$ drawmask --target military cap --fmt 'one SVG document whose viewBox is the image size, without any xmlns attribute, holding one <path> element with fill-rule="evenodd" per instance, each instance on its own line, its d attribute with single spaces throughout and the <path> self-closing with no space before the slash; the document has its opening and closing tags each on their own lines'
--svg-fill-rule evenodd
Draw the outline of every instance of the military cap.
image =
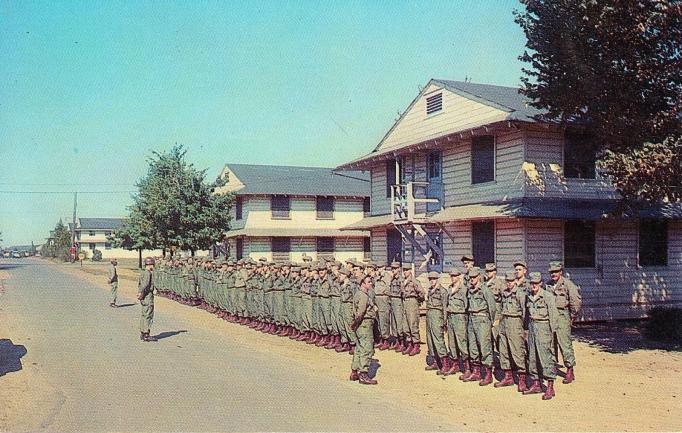
<svg viewBox="0 0 682 433">
<path fill-rule="evenodd" d="M 293 266 L 291 270 L 293 272 L 299 272 L 301 271 L 301 267 L 297 266 Z"/>
<path fill-rule="evenodd" d="M 549 272 L 558 272 L 563 270 L 563 267 L 561 262 L 555 261 L 554 262 L 550 262 L 549 268 Z"/>
<path fill-rule="evenodd" d="M 354 257 L 352 258 L 350 258 L 345 261 L 346 263 L 355 264 L 355 263 L 357 259 Z"/>
<path fill-rule="evenodd" d="M 456 267 L 452 267 L 449 272 L 449 275 L 453 276 L 457 276 L 462 274 L 462 272 L 460 268 Z"/>
<path fill-rule="evenodd" d="M 505 280 L 508 281 L 513 281 L 517 278 L 516 277 L 514 273 L 515 272 L 506 272 L 505 275 Z"/>
<path fill-rule="evenodd" d="M 402 269 L 405 270 L 412 270 L 412 264 L 410 263 L 403 263 L 402 265 Z"/>
<path fill-rule="evenodd" d="M 244 260 L 242 259 L 238 259 L 240 260 L 237 260 L 236 264 L 238 265 L 242 265 L 244 264 Z"/>
<path fill-rule="evenodd" d="M 496 265 L 495 263 L 486 263 L 485 268 L 486 272 L 491 271 L 495 271 L 497 270 Z"/>
<path fill-rule="evenodd" d="M 469 261 L 473 262 L 474 260 L 473 255 L 469 254 L 466 254 L 462 256 L 461 259 L 462 262 Z"/>
<path fill-rule="evenodd" d="M 391 268 L 392 268 L 396 269 L 401 267 L 400 263 L 396 261 L 393 261 L 391 264 Z"/>
<path fill-rule="evenodd" d="M 375 269 L 377 268 L 377 265 L 371 261 L 368 261 L 363 264 L 366 268 L 370 268 Z"/>
<path fill-rule="evenodd" d="M 480 276 L 481 271 L 479 267 L 472 267 L 468 272 L 468 276 L 474 278 L 472 277 L 476 277 Z"/>
<path fill-rule="evenodd" d="M 429 280 L 430 279 L 436 279 L 440 278 L 440 274 L 438 272 L 432 271 L 430 272 L 429 272 L 427 276 Z"/>
<path fill-rule="evenodd" d="M 530 282 L 533 283 L 539 283 L 543 280 L 542 279 L 540 272 L 531 272 L 530 275 Z"/>
<path fill-rule="evenodd" d="M 305 262 L 310 262 L 312 261 L 312 257 L 308 256 L 304 253 L 302 256 L 302 260 Z"/>
<path fill-rule="evenodd" d="M 337 260 L 333 262 L 333 266 L 340 267 L 344 266 L 343 265 L 343 263 Z"/>
<path fill-rule="evenodd" d="M 515 268 L 518 265 L 522 266 L 527 269 L 528 268 L 526 262 L 522 260 L 521 260 L 514 262 L 513 265 Z"/>
<path fill-rule="evenodd" d="M 305 269 L 309 269 L 310 267 L 310 265 L 306 262 L 304 262 L 304 263 L 300 265 L 300 267 L 302 270 Z"/>
<path fill-rule="evenodd" d="M 343 268 L 339 270 L 339 273 L 344 275 L 346 276 L 350 276 L 351 272 L 347 269 L 345 268 Z"/>
</svg>

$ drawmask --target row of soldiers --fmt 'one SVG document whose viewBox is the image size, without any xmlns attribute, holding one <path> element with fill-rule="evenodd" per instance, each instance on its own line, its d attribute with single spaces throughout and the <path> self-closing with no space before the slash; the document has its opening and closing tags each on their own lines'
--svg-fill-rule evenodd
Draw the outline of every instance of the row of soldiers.
<svg viewBox="0 0 682 433">
<path fill-rule="evenodd" d="M 498 277 L 495 263 L 487 263 L 484 270 L 474 266 L 473 256 L 463 256 L 464 269 L 452 268 L 446 273 L 430 272 L 427 299 L 427 339 L 430 363 L 425 370 L 436 370 L 440 376 L 463 372 L 459 379 L 465 382 L 477 382 L 483 387 L 493 382 L 493 364 L 496 357 L 504 374 L 494 387 L 514 386 L 514 372 L 518 378 L 518 391 L 525 395 L 543 393 L 542 400 L 548 400 L 555 396 L 554 383 L 557 373 L 558 352 L 562 354 L 566 372 L 563 383 L 568 384 L 574 380 L 575 357 L 571 339 L 571 325 L 581 306 L 580 288 L 565 276 L 561 262 L 551 262 L 549 268 L 550 280 L 544 284 L 540 272 L 529 272 L 524 261 L 514 262 L 514 271 L 507 272 L 503 278 Z M 533 381 L 529 388 L 526 381 L 527 373 Z M 543 390 L 543 379 L 547 379 L 547 387 Z"/>
</svg>

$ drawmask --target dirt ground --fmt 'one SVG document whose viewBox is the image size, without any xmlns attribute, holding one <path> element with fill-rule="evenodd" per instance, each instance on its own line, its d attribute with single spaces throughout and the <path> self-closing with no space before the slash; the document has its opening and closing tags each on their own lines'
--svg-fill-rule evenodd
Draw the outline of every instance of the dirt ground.
<svg viewBox="0 0 682 433">
<path fill-rule="evenodd" d="M 408 357 L 385 351 L 375 353 L 379 366 L 377 376 L 380 392 L 413 408 L 416 413 L 428 413 L 437 419 L 464 421 L 465 429 L 473 431 L 682 431 L 682 351 L 657 348 L 642 339 L 636 322 L 612 325 L 588 325 L 576 330 L 575 350 L 577 359 L 576 381 L 568 386 L 558 382 L 555 388 L 557 395 L 552 401 L 542 401 L 539 395 L 521 396 L 512 388 L 479 387 L 476 383 L 463 383 L 454 376 L 443 378 L 424 370 L 424 356 Z M 347 381 L 351 360 L 348 355 L 320 349 L 314 357 L 310 356 L 310 346 L 287 339 L 259 333 L 248 328 L 226 322 L 200 309 L 185 306 L 160 297 L 157 301 L 157 314 L 184 315 L 195 327 L 232 334 L 247 351 L 250 347 L 268 345 L 271 351 L 334 381 Z M 103 290 L 107 290 L 104 278 L 106 264 L 85 264 L 82 269 L 76 265 L 61 265 L 68 272 L 98 284 Z M 18 374 L 4 376 L 0 382 L 3 396 L 11 395 L 20 400 L 31 372 L 30 366 Z M 136 271 L 121 266 L 119 292 L 127 298 L 132 298 L 136 290 Z M 5 411 L 5 416 L 19 416 L 19 408 L 15 414 Z M 15 401 L 17 407 L 27 407 Z"/>
</svg>

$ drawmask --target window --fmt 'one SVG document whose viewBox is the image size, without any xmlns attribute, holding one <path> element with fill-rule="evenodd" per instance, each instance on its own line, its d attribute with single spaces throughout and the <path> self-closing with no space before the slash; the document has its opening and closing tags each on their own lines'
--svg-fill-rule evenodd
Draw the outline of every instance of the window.
<svg viewBox="0 0 682 433">
<path fill-rule="evenodd" d="M 370 214 L 371 212 L 371 204 L 370 199 L 369 197 L 365 197 L 363 200 L 363 211 L 365 215 L 366 216 Z"/>
<path fill-rule="evenodd" d="M 112 235 L 112 232 L 110 231 L 105 231 L 105 236 L 109 237 L 110 236 Z"/>
<path fill-rule="evenodd" d="M 291 247 L 290 242 L 290 238 L 286 237 L 274 237 L 271 239 L 272 255 L 273 261 L 284 261 L 289 259 L 290 251 Z"/>
<path fill-rule="evenodd" d="M 96 248 L 96 243 L 89 243 L 89 249 L 91 250 L 95 250 Z"/>
<path fill-rule="evenodd" d="M 364 260 L 368 260 L 370 259 L 371 251 L 371 238 L 369 237 L 364 237 L 363 240 L 363 252 Z"/>
<path fill-rule="evenodd" d="M 439 93 L 432 96 L 426 98 L 426 114 L 429 115 L 438 112 L 442 110 L 442 93 Z"/>
<path fill-rule="evenodd" d="M 390 160 L 386 162 L 386 197 L 389 198 L 391 197 L 391 192 L 392 186 L 396 184 L 396 160 Z"/>
<path fill-rule="evenodd" d="M 428 155 L 427 165 L 428 169 L 428 175 L 429 179 L 441 178 L 441 173 L 442 165 L 441 161 L 442 157 L 442 153 L 439 151 L 437 152 L 430 152 Z"/>
<path fill-rule="evenodd" d="M 243 238 L 237 238 L 236 241 L 236 259 L 239 260 L 243 259 Z"/>
<path fill-rule="evenodd" d="M 96 234 L 96 232 L 91 230 L 90 232 L 89 230 L 89 236 L 95 236 Z"/>
<path fill-rule="evenodd" d="M 474 137 L 472 141 L 472 150 L 471 154 L 472 162 L 472 184 L 476 184 L 494 181 L 494 161 L 495 153 L 494 136 L 486 136 Z"/>
<path fill-rule="evenodd" d="M 236 197 L 235 206 L 235 219 L 240 221 L 243 217 L 242 212 L 243 214 L 243 199 L 241 196 L 237 196 L 239 197 Z"/>
<path fill-rule="evenodd" d="M 108 242 L 106 243 L 105 244 L 105 249 L 107 250 L 111 250 L 112 248 L 112 244 Z"/>
<path fill-rule="evenodd" d="M 316 201 L 317 219 L 334 219 L 334 197 L 323 197 L 319 196 L 321 197 L 317 197 Z"/>
<path fill-rule="evenodd" d="M 495 263 L 495 230 L 494 221 L 476 221 L 472 223 L 472 251 L 475 261 L 476 266 L 484 267 L 486 263 Z"/>
<path fill-rule="evenodd" d="M 668 225 L 666 220 L 642 219 L 639 225 L 639 266 L 667 266 L 668 246 Z"/>
<path fill-rule="evenodd" d="M 290 218 L 290 198 L 287 196 L 273 196 L 271 199 L 271 203 L 272 219 L 286 219 Z"/>
<path fill-rule="evenodd" d="M 596 174 L 595 171 L 596 149 L 593 137 L 588 132 L 579 132 L 567 130 L 564 136 L 564 177 L 570 178 L 595 179 Z"/>
<path fill-rule="evenodd" d="M 318 256 L 329 256 L 333 255 L 335 247 L 334 237 L 318 237 L 317 240 L 317 248 Z"/>
<path fill-rule="evenodd" d="M 564 222 L 564 264 L 566 267 L 583 268 L 590 268 L 595 266 L 595 226 L 594 222 L 577 220 L 568 220 Z"/>
</svg>

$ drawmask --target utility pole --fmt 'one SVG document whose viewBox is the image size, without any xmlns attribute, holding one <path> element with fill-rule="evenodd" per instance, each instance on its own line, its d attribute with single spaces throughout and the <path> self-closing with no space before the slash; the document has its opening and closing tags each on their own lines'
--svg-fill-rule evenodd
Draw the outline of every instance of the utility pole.
<svg viewBox="0 0 682 433">
<path fill-rule="evenodd" d="M 71 248 L 75 247 L 76 226 L 77 206 L 77 192 L 74 192 L 73 212 L 72 225 L 72 230 L 71 234 L 72 239 Z M 78 252 L 77 250 L 75 255 L 74 253 L 74 262 L 75 260 L 76 255 Z"/>
</svg>

